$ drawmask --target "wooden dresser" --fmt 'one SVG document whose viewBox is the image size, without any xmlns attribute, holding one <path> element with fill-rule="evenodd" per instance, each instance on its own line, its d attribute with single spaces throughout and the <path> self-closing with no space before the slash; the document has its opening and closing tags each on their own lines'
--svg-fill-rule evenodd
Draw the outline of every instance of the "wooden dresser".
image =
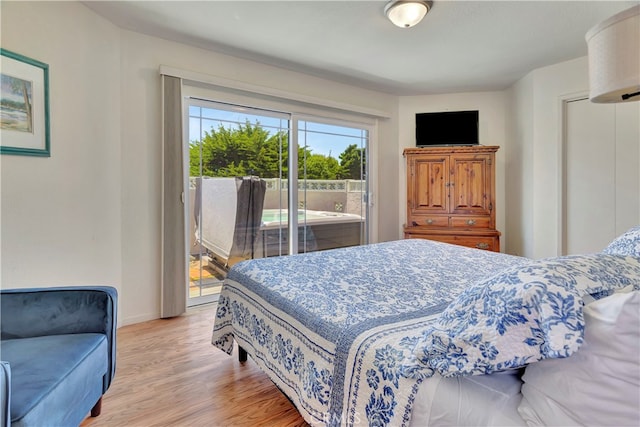
<svg viewBox="0 0 640 427">
<path fill-rule="evenodd" d="M 495 156 L 498 146 L 460 146 L 450 147 L 407 148 L 403 151 L 407 162 L 407 220 L 404 229 L 404 238 L 422 238 L 499 252 L 500 248 L 499 240 L 500 232 L 495 229 Z"/>
</svg>

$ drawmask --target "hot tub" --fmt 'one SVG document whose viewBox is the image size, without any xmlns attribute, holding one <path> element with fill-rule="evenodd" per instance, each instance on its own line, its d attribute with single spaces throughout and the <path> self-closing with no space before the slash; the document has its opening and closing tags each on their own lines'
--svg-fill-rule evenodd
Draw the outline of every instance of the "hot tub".
<svg viewBox="0 0 640 427">
<path fill-rule="evenodd" d="M 298 210 L 298 226 L 309 225 L 315 225 L 335 223 L 353 223 L 362 222 L 363 218 L 358 215 L 339 212 L 320 211 L 312 210 Z M 288 223 L 288 210 L 284 209 L 264 209 L 262 213 L 262 224 L 261 229 L 269 229 L 286 227 Z"/>
<path fill-rule="evenodd" d="M 364 243 L 364 218 L 359 215 L 339 212 L 308 210 L 298 210 L 299 246 L 299 252 L 308 252 L 342 247 L 359 245 Z M 288 211 L 276 209 L 263 209 L 261 229 L 265 256 L 271 256 L 284 255 L 288 253 Z"/>
</svg>

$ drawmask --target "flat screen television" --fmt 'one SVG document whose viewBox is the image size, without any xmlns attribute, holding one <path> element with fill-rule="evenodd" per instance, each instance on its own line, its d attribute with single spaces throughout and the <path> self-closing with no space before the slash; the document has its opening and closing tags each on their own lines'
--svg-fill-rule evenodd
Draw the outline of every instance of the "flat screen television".
<svg viewBox="0 0 640 427">
<path fill-rule="evenodd" d="M 479 139 L 478 122 L 479 114 L 478 110 L 473 110 L 469 111 L 450 111 L 438 112 L 416 113 L 416 147 L 458 145 L 479 145 Z"/>
</svg>

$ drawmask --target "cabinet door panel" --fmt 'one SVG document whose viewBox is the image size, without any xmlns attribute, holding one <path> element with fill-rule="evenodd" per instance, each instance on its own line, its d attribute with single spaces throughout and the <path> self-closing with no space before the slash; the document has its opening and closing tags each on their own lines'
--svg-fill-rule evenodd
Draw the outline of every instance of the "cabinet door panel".
<svg viewBox="0 0 640 427">
<path fill-rule="evenodd" d="M 415 214 L 426 213 L 436 214 L 448 212 L 448 177 L 446 173 L 449 161 L 448 157 L 433 157 L 425 156 L 416 158 L 415 159 L 412 166 L 412 173 L 415 175 L 410 179 L 411 195 L 410 206 L 411 212 Z"/>
<path fill-rule="evenodd" d="M 491 187 L 491 179 L 489 172 L 490 155 L 478 155 L 469 157 L 461 156 L 452 157 L 451 178 L 452 213 L 461 214 L 489 215 L 492 209 L 491 198 L 489 191 Z"/>
</svg>

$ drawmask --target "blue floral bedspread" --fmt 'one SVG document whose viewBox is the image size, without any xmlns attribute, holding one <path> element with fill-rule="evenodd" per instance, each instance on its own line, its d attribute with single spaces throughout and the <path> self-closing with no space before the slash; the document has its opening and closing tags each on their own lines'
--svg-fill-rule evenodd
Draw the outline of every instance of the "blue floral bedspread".
<svg viewBox="0 0 640 427">
<path fill-rule="evenodd" d="M 412 404 L 421 381 L 434 373 L 432 369 L 416 361 L 414 349 L 422 333 L 457 295 L 470 286 L 510 267 L 530 262 L 524 258 L 418 239 L 404 240 L 283 257 L 250 260 L 237 264 L 230 270 L 220 295 L 212 337 L 212 344 L 231 354 L 234 338 L 293 402 L 307 422 L 313 425 L 409 425 Z"/>
</svg>

